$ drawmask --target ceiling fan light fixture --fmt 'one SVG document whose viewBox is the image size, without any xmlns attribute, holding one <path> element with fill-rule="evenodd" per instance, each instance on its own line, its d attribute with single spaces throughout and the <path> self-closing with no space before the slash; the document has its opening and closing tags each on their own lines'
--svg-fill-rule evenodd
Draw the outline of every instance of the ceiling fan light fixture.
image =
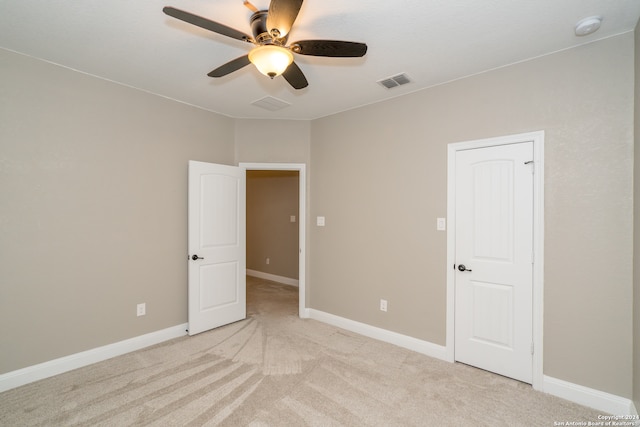
<svg viewBox="0 0 640 427">
<path fill-rule="evenodd" d="M 274 45 L 262 45 L 264 46 L 259 46 L 250 51 L 248 55 L 249 59 L 261 73 L 273 79 L 275 77 L 283 73 L 293 61 L 293 54 L 287 49 L 283 47 Z"/>
</svg>

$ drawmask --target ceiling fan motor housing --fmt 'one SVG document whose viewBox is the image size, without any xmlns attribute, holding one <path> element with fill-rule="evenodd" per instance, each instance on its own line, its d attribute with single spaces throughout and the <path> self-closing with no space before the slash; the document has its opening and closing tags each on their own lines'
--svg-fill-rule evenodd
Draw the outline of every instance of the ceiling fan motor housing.
<svg viewBox="0 0 640 427">
<path fill-rule="evenodd" d="M 268 10 L 263 10 L 253 13 L 250 19 L 250 24 L 254 38 L 257 44 L 276 44 L 282 46 L 286 45 L 287 37 L 279 38 L 272 35 L 267 28 L 267 22 Z"/>
</svg>

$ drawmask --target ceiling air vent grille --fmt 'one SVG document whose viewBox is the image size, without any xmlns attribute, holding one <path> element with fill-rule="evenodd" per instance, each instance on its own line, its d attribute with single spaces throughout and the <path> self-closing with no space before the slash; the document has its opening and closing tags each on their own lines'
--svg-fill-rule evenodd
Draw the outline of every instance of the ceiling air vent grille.
<svg viewBox="0 0 640 427">
<path fill-rule="evenodd" d="M 252 105 L 271 111 L 276 111 L 282 109 L 291 105 L 291 104 L 283 100 L 268 96 L 263 98 L 262 98 L 251 103 Z"/>
<path fill-rule="evenodd" d="M 410 78 L 404 73 L 402 73 L 397 75 L 377 81 L 378 83 L 388 89 L 391 89 L 411 82 Z"/>
</svg>

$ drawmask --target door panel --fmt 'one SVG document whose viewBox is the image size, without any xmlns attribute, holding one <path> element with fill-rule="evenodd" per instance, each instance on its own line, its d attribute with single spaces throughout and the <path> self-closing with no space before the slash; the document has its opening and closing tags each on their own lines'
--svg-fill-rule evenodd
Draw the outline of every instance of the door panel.
<svg viewBox="0 0 640 427">
<path fill-rule="evenodd" d="M 532 264 L 533 242 L 533 182 L 532 165 L 526 163 L 533 158 L 533 142 L 522 143 L 460 151 L 456 152 L 456 202 L 455 231 L 456 263 L 465 265 L 466 271 L 455 270 L 455 360 L 530 383 L 532 379 L 532 326 L 533 268 Z"/>
<path fill-rule="evenodd" d="M 513 349 L 513 287 L 508 285 L 471 281 L 472 293 L 472 300 L 473 326 L 471 339 L 477 342 L 492 345 L 501 346 L 506 349 Z"/>
<path fill-rule="evenodd" d="M 201 209 L 200 224 L 201 224 L 199 237 L 202 248 L 213 248 L 236 247 L 238 243 L 238 203 L 237 198 L 239 181 L 237 177 L 216 173 L 200 174 L 201 187 L 200 192 Z"/>
<path fill-rule="evenodd" d="M 200 266 L 200 310 L 202 311 L 224 306 L 230 304 L 234 304 L 238 302 L 239 295 L 236 284 L 238 280 L 238 262 L 229 263 L 211 264 Z"/>
<path fill-rule="evenodd" d="M 189 165 L 189 302 L 189 334 L 191 335 L 246 318 L 245 206 L 245 170 L 237 167 L 191 161 Z"/>
<path fill-rule="evenodd" d="M 513 190 L 512 186 L 513 166 L 513 161 L 494 161 L 478 162 L 472 166 L 472 179 L 474 184 L 473 195 L 473 206 L 475 223 L 473 227 L 474 259 L 479 259 L 509 262 L 513 261 Z"/>
</svg>

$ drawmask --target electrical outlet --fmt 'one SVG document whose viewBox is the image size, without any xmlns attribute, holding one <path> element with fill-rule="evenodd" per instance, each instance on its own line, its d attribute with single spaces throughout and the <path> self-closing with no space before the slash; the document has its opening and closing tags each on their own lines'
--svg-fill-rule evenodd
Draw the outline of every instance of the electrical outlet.
<svg viewBox="0 0 640 427">
<path fill-rule="evenodd" d="M 267 265 L 271 264 L 270 263 L 270 258 L 267 257 L 265 262 L 266 262 Z"/>
<path fill-rule="evenodd" d="M 137 304 L 137 317 L 146 315 L 146 303 L 139 303 L 141 304 Z"/>
<path fill-rule="evenodd" d="M 381 299 L 380 302 L 380 310 L 384 312 L 388 311 L 387 310 L 387 300 L 383 299 Z"/>
</svg>

